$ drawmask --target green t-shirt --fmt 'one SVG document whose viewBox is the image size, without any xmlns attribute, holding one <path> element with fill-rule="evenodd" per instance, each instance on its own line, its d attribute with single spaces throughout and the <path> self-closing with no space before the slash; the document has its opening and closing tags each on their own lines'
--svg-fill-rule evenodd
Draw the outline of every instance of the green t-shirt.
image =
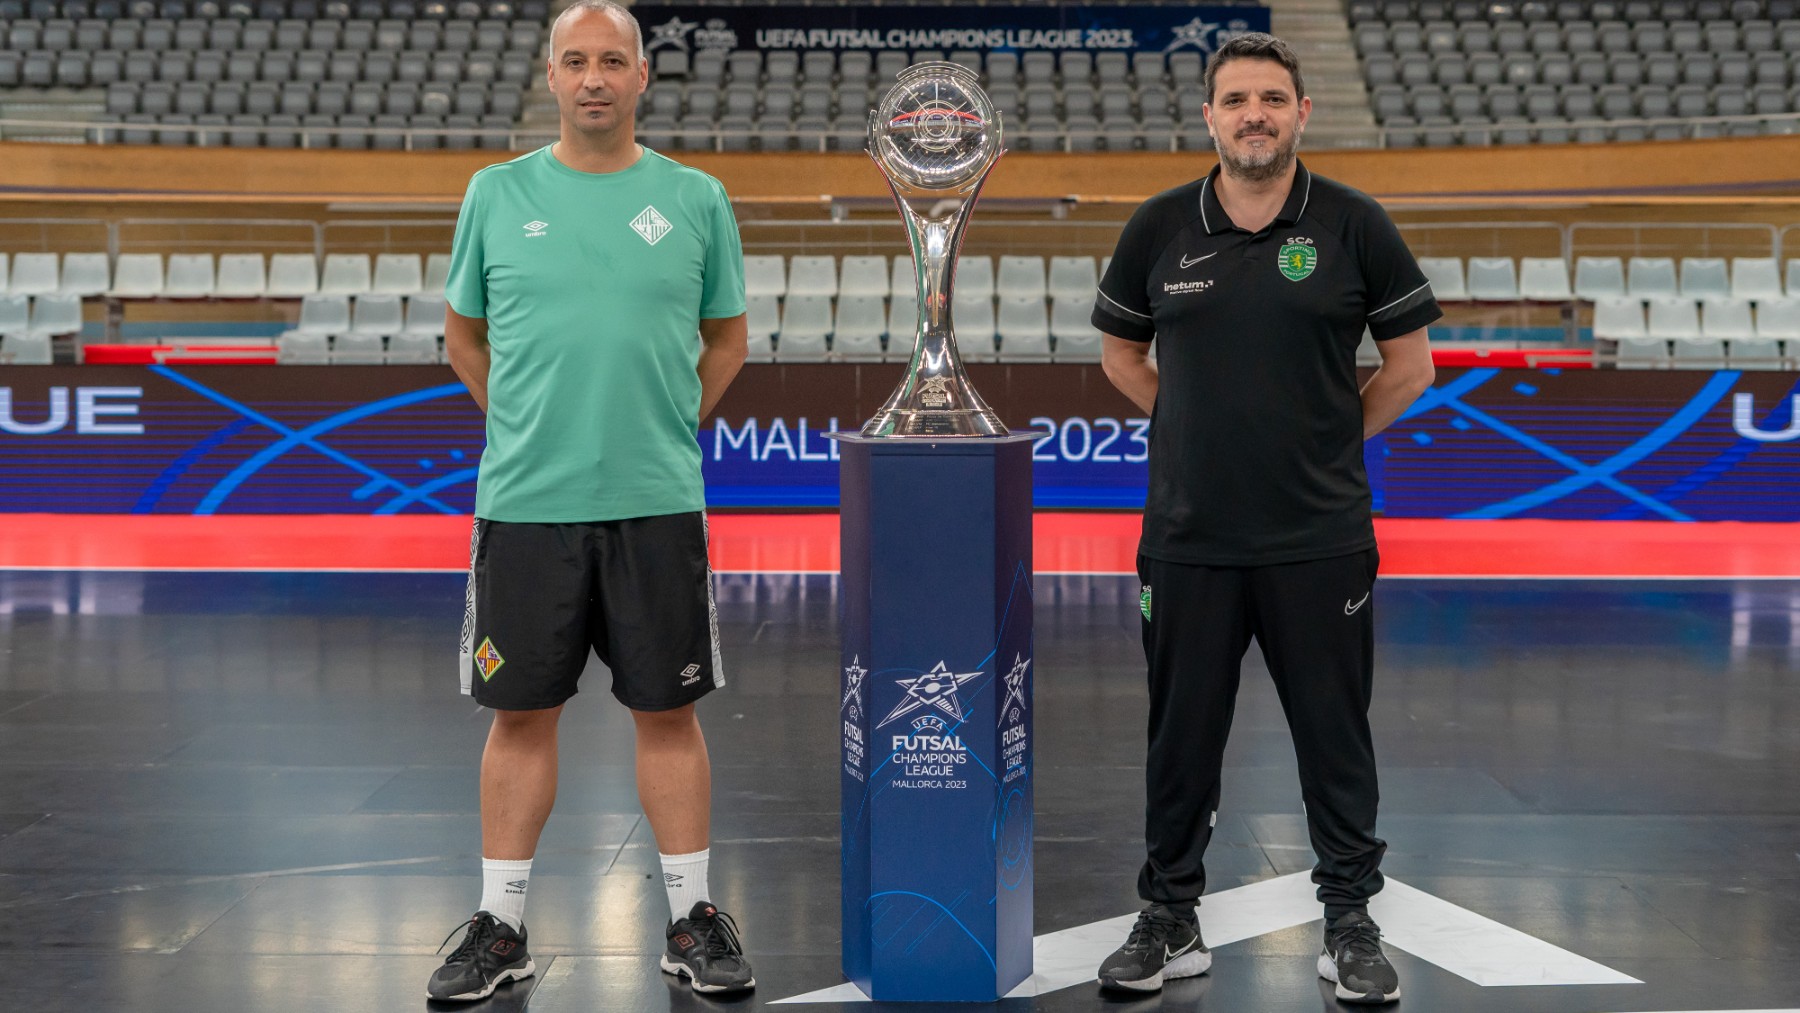
<svg viewBox="0 0 1800 1013">
<path fill-rule="evenodd" d="M 456 228 L 445 298 L 456 314 L 487 319 L 491 355 L 486 436 L 477 485 L 476 516 L 499 521 L 550 523 L 602 521 L 703 510 L 704 496 L 698 443 L 700 319 L 730 318 L 745 312 L 743 261 L 735 218 L 720 182 L 647 149 L 628 169 L 602 174 L 577 171 L 555 160 L 549 146 L 473 175 Z"/>
</svg>

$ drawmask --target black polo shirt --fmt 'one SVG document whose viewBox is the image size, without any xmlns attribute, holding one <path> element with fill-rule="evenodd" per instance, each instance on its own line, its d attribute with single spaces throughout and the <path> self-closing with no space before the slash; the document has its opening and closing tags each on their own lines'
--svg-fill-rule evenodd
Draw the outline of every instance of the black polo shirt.
<svg viewBox="0 0 1800 1013">
<path fill-rule="evenodd" d="M 1363 457 L 1362 412 L 1354 357 L 1366 325 L 1378 341 L 1411 333 L 1442 316 L 1428 283 L 1385 211 L 1368 195 L 1312 174 L 1299 164 L 1288 199 L 1270 227 L 1253 234 L 1235 226 L 1217 200 L 1217 173 L 1153 197 L 1127 222 L 1099 289 L 1092 321 L 1102 332 L 1142 343 L 1156 340 L 1160 380 L 1150 436 L 1148 497 L 1140 552 L 1152 558 L 1185 564 L 1251 566 L 1327 558 L 1365 550 L 1375 544 Z"/>
</svg>

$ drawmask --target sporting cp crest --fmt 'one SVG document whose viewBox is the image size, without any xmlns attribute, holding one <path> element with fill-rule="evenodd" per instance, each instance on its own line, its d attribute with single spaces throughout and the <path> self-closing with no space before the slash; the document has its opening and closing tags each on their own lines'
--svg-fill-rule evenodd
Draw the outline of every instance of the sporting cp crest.
<svg viewBox="0 0 1800 1013">
<path fill-rule="evenodd" d="M 1278 257 L 1280 273 L 1291 281 L 1300 281 L 1311 275 L 1316 267 L 1318 256 L 1314 246 L 1291 242 L 1280 248 Z"/>
</svg>

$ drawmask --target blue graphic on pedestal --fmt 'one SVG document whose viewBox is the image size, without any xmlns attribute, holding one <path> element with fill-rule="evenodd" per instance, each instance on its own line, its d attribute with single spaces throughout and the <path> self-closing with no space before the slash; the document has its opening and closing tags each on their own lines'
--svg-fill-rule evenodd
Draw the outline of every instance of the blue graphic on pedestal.
<svg viewBox="0 0 1800 1013">
<path fill-rule="evenodd" d="M 840 665 L 842 756 L 843 961 L 846 976 L 872 998 L 883 1000 L 994 1001 L 1030 976 L 1032 951 L 1031 466 L 1030 437 L 929 443 L 842 437 L 843 654 Z"/>
</svg>

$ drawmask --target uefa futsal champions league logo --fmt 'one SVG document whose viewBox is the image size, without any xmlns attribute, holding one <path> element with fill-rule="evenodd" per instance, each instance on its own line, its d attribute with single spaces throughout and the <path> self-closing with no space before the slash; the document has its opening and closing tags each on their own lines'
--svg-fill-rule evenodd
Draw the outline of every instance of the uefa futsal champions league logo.
<svg viewBox="0 0 1800 1013">
<path fill-rule="evenodd" d="M 1023 659 L 1021 654 L 1016 654 L 1013 666 L 1003 678 L 1005 693 L 998 710 L 1000 724 L 1015 724 L 1021 720 L 1026 703 L 1024 688 L 1026 674 L 1032 659 Z"/>
<path fill-rule="evenodd" d="M 948 672 L 945 661 L 941 660 L 928 672 L 917 677 L 894 680 L 905 690 L 905 695 L 892 711 L 875 726 L 879 728 L 918 709 L 929 707 L 960 723 L 965 720 L 965 712 L 956 692 L 962 685 L 982 674 L 980 670 L 967 673 Z"/>
<path fill-rule="evenodd" d="M 844 694 L 839 709 L 848 714 L 851 721 L 859 721 L 862 713 L 862 689 L 867 670 L 860 665 L 860 655 L 853 657 L 852 665 L 843 668 L 843 678 Z"/>
</svg>

